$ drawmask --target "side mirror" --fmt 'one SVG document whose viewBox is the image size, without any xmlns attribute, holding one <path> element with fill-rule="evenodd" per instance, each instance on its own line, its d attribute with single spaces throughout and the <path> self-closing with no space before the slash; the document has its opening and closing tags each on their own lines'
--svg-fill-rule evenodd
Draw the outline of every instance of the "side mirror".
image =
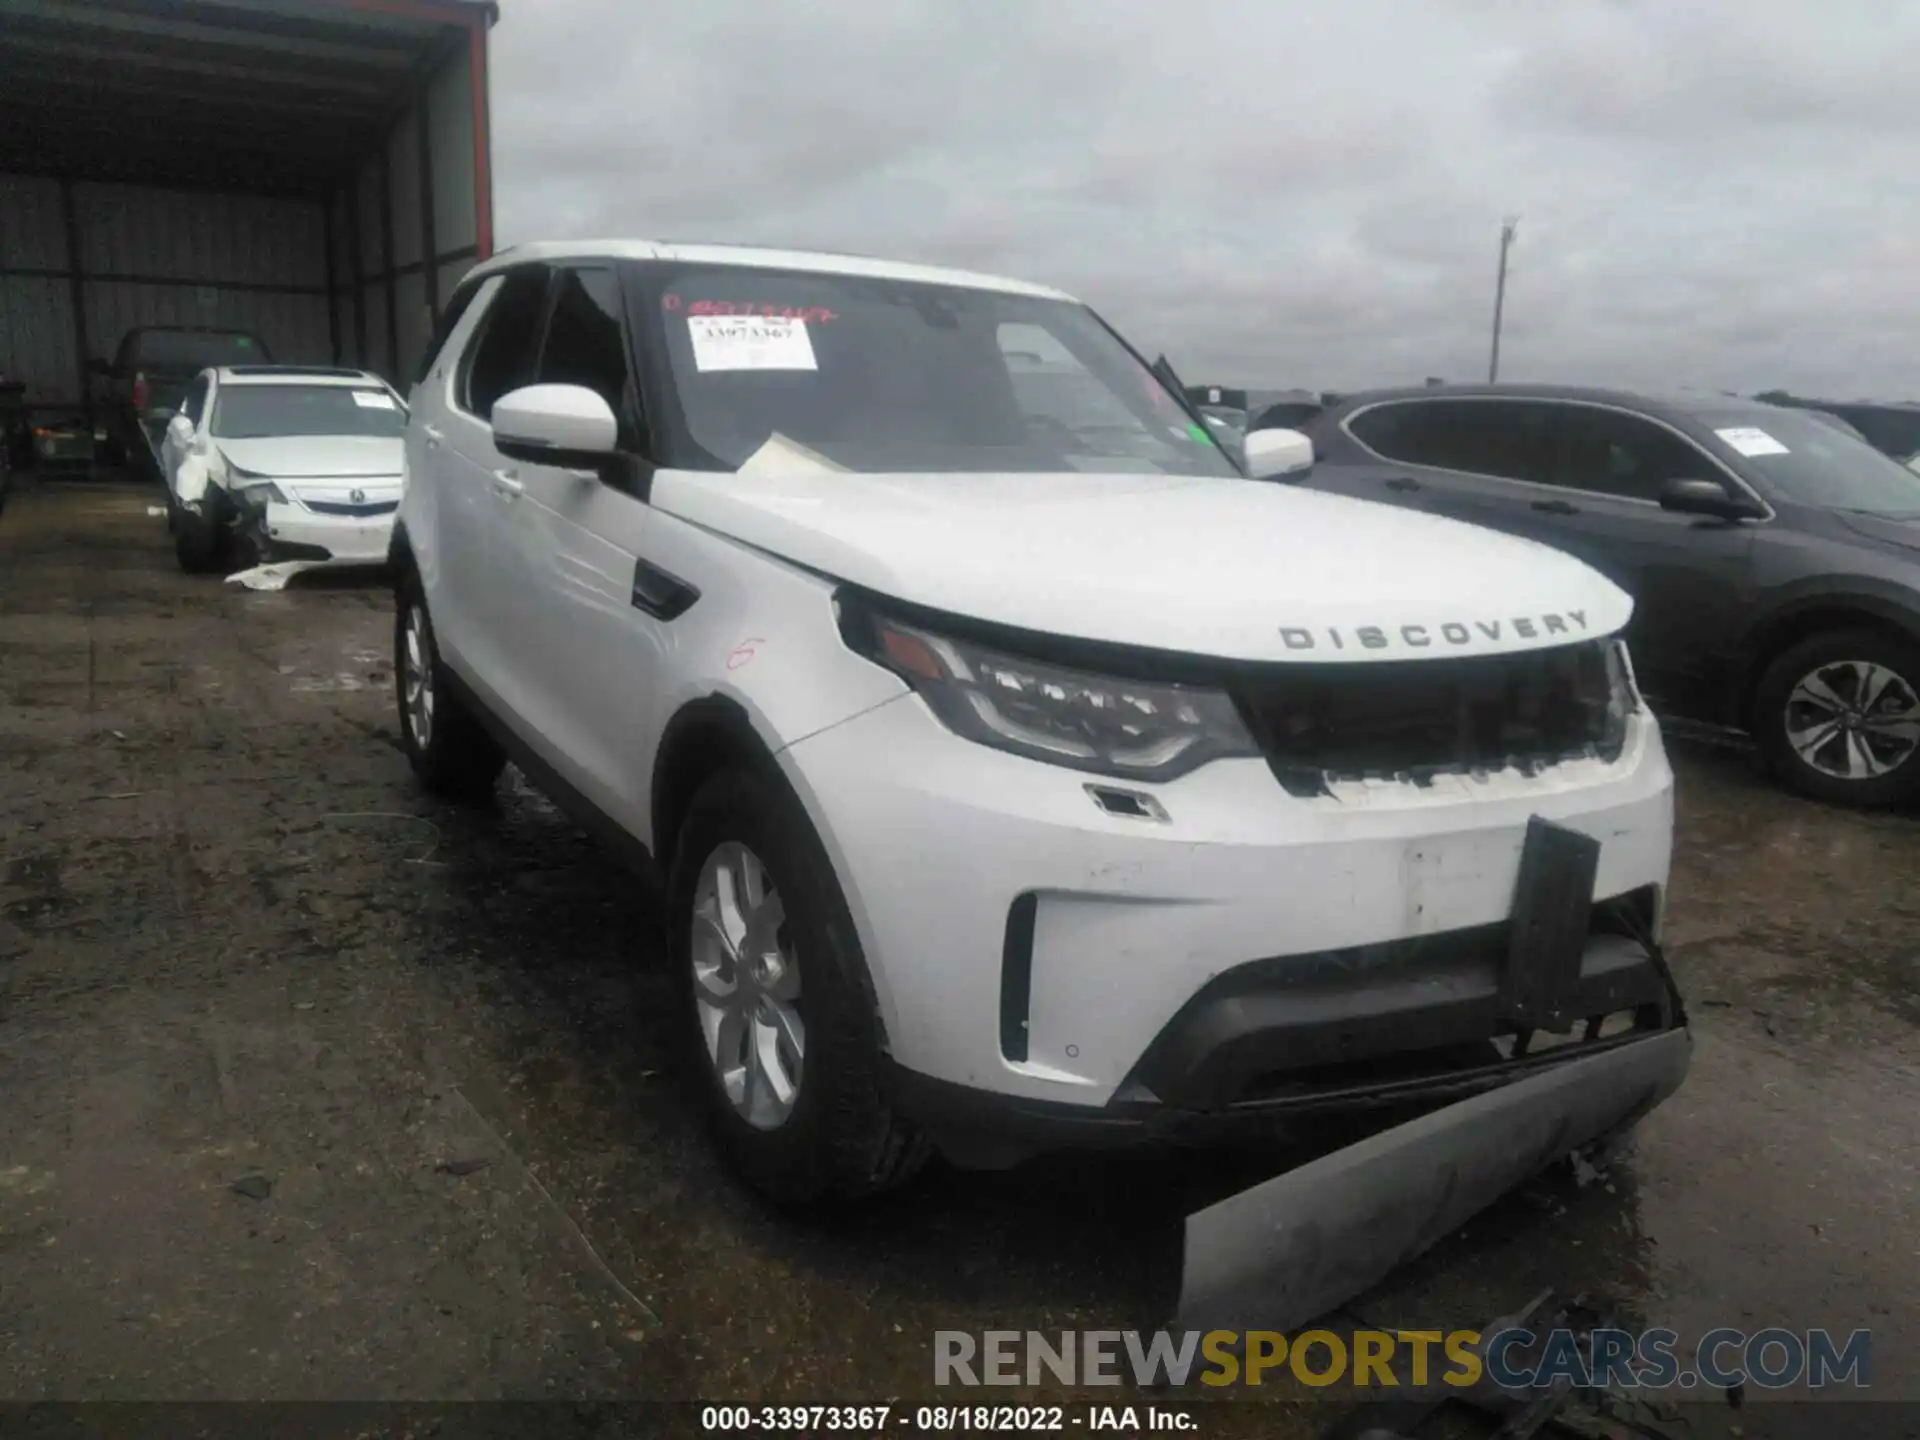
<svg viewBox="0 0 1920 1440">
<path fill-rule="evenodd" d="M 1684 478 L 1669 481 L 1661 492 L 1659 502 L 1663 509 L 1677 513 L 1690 514 L 1730 521 L 1757 517 L 1760 513 L 1748 499 L 1730 494 L 1722 484 L 1709 480 Z"/>
<path fill-rule="evenodd" d="M 179 411 L 172 416 L 168 423 L 168 429 L 182 433 L 190 433 L 194 427 L 192 419 L 183 411 Z"/>
<path fill-rule="evenodd" d="M 529 463 L 576 469 L 594 469 L 615 452 L 619 426 L 610 406 L 598 393 L 578 385 L 538 384 L 517 389 L 495 401 L 492 413 L 492 433 L 495 446 L 503 456 Z"/>
<path fill-rule="evenodd" d="M 1254 431 L 1246 435 L 1241 445 L 1248 473 L 1255 479 L 1274 479 L 1305 474 L 1314 465 L 1315 457 L 1312 442 L 1305 434 L 1293 429 L 1269 428 Z"/>
</svg>

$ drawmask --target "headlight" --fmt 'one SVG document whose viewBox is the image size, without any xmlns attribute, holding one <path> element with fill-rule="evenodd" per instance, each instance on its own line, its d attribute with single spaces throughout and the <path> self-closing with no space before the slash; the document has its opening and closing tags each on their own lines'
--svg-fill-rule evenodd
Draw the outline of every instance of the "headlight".
<svg viewBox="0 0 1920 1440">
<path fill-rule="evenodd" d="M 229 461 L 227 465 L 228 478 L 232 489 L 245 498 L 265 503 L 286 504 L 290 503 L 288 498 L 271 479 L 260 473 L 248 471 L 234 465 Z"/>
<path fill-rule="evenodd" d="M 841 628 L 851 648 L 900 675 L 926 702 L 942 722 L 962 737 L 1025 757 L 1108 776 L 1146 780 L 1171 780 L 1217 758 L 1259 754 L 1232 701 L 1221 691 L 1176 684 L 1113 678 L 1036 660 L 891 619 L 851 600 L 840 602 Z"/>
<path fill-rule="evenodd" d="M 1644 706 L 1644 699 L 1638 688 L 1627 643 L 1624 639 L 1616 639 L 1609 645 L 1608 660 L 1613 689 L 1628 713 L 1639 712 Z"/>
<path fill-rule="evenodd" d="M 1578 730 L 1602 754 L 1611 757 L 1617 755 L 1626 738 L 1629 718 L 1643 709 L 1624 640 L 1615 639 L 1567 650 L 1566 661 L 1574 667 L 1572 696 L 1583 715 Z"/>
</svg>

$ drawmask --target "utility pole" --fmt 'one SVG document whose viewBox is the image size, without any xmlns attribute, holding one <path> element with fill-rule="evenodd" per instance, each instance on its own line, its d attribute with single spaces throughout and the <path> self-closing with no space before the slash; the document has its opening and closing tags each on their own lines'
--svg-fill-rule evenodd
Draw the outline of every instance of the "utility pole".
<svg viewBox="0 0 1920 1440">
<path fill-rule="evenodd" d="M 1489 370 L 1489 383 L 1497 382 L 1501 332 L 1509 253 L 1516 232 L 1519 216 L 1510 216 L 1503 220 L 1500 243 Z"/>
</svg>

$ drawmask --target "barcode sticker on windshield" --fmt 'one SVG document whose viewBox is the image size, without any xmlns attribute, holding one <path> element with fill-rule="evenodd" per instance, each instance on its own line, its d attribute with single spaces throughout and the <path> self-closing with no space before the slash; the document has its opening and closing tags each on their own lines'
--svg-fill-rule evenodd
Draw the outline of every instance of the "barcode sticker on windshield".
<svg viewBox="0 0 1920 1440">
<path fill-rule="evenodd" d="M 770 316 L 689 316 L 687 323 L 697 369 L 702 372 L 725 371 L 814 371 L 818 368 L 805 321 L 797 318 Z"/>
<path fill-rule="evenodd" d="M 357 390 L 350 392 L 355 403 L 362 408 L 392 410 L 396 408 L 393 398 L 385 393 Z"/>
<path fill-rule="evenodd" d="M 1729 427 L 1715 430 L 1718 437 L 1744 457 L 1755 457 L 1790 453 L 1787 448 L 1764 430 L 1756 427 Z"/>
</svg>

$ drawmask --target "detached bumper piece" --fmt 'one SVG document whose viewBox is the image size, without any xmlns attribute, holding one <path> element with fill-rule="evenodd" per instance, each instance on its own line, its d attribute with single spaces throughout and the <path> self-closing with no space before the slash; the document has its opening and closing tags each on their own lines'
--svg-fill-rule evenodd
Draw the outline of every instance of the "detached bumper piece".
<svg viewBox="0 0 1920 1440">
<path fill-rule="evenodd" d="M 1556 1161 L 1605 1140 L 1659 1105 L 1679 1087 L 1690 1064 L 1691 1036 L 1674 1030 L 1570 1062 L 1396 1126 L 1206 1208 L 1188 1217 L 1178 1326 L 1185 1329 L 1294 1329 L 1338 1307 L 1419 1255 L 1500 1197 Z"/>
<path fill-rule="evenodd" d="M 1523 1045 L 1535 1024 L 1558 1028 L 1606 998 L 1636 1000 L 1634 1030 L 1535 1073 L 1400 1124 L 1202 1210 L 1187 1218 L 1179 1324 L 1187 1329 L 1294 1329 L 1337 1308 L 1424 1251 L 1519 1184 L 1558 1160 L 1610 1141 L 1670 1096 L 1684 1080 L 1692 1053 L 1680 997 L 1656 944 L 1619 939 L 1645 962 L 1630 971 L 1587 963 L 1597 948 L 1589 932 L 1598 841 L 1536 818 L 1530 825 L 1491 1005 Z M 1643 976 L 1660 986 L 1659 999 L 1637 999 Z M 1648 933 L 1630 913 L 1620 915 L 1624 928 Z"/>
</svg>

